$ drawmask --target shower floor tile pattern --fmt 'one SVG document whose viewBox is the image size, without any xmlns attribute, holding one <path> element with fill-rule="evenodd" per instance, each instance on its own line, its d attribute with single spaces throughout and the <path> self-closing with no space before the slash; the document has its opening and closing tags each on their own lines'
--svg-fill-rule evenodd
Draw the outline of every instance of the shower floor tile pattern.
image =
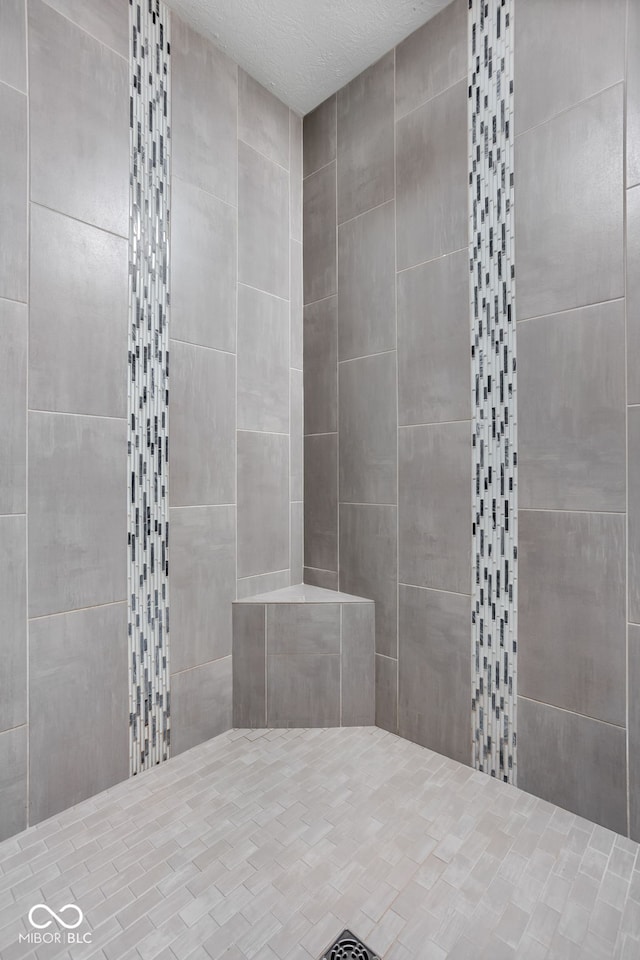
<svg viewBox="0 0 640 960">
<path fill-rule="evenodd" d="M 350 929 L 385 960 L 544 960 L 637 959 L 640 955 L 640 864 L 635 843 L 514 788 L 376 728 L 231 731 L 103 793 L 0 844 L 0 958 L 67 957 L 106 960 L 253 960 L 316 960 L 345 927 Z M 92 933 L 92 943 L 68 945 L 19 943 L 19 934 L 29 933 L 28 912 L 38 902 L 58 912 L 66 903 L 78 904 L 85 916 L 77 934 Z M 61 929 L 53 919 L 49 931 Z"/>
</svg>

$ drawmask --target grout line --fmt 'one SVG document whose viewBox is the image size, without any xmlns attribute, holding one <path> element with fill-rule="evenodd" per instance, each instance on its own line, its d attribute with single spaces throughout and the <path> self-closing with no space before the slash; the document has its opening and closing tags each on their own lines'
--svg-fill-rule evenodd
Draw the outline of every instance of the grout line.
<svg viewBox="0 0 640 960">
<path fill-rule="evenodd" d="M 449 91 L 454 87 L 463 82 L 467 83 L 468 75 L 465 68 L 465 73 L 450 83 L 447 86 L 431 96 L 417 104 L 408 111 L 397 116 L 397 106 L 394 100 L 394 107 L 396 107 L 396 112 L 395 123 L 397 124 L 414 113 L 421 108 Z M 397 46 L 393 51 L 397 50 Z"/>
<path fill-rule="evenodd" d="M 16 513 L 0 514 L 0 520 L 5 519 L 16 517 L 16 518 L 25 517 L 26 519 L 27 513 L 25 512 L 19 512 L 21 513 Z"/>
<path fill-rule="evenodd" d="M 263 294 L 277 300 L 290 304 L 291 301 L 290 296 L 288 298 L 282 297 L 271 292 L 254 286 L 242 281 L 238 280 L 237 284 L 238 288 L 243 287 Z M 290 241 L 293 239 L 289 237 Z M 289 287 L 289 294 L 290 292 L 290 285 Z M 290 248 L 290 243 L 289 244 L 289 250 Z"/>
<path fill-rule="evenodd" d="M 624 78 L 610 84 L 571 104 L 549 117 L 517 133 L 514 133 L 514 145 L 522 137 L 550 123 L 560 117 L 567 114 L 572 110 L 621 85 L 625 83 Z"/>
<path fill-rule="evenodd" d="M 420 423 L 408 423 L 398 424 L 399 429 L 411 429 L 417 427 L 432 427 L 463 423 L 467 423 L 471 424 L 473 421 L 473 417 L 467 417 L 459 420 L 439 421 L 435 421 Z"/>
<path fill-rule="evenodd" d="M 27 720 L 26 753 L 26 774 L 25 823 L 29 827 L 31 817 L 30 740 L 31 699 L 30 694 L 30 638 L 29 615 L 29 541 L 28 533 L 29 501 L 29 420 L 28 411 L 30 348 L 30 301 L 31 265 L 31 134 L 30 89 L 29 26 L 28 1 L 24 0 L 23 5 L 25 20 L 25 70 L 27 129 L 27 188 L 25 213 L 27 224 L 27 297 L 26 376 L 24 398 L 26 414 L 25 419 L 25 595 L 26 647 L 25 651 L 26 667 L 26 716 Z"/>
<path fill-rule="evenodd" d="M 351 358 L 347 358 L 340 360 L 338 360 L 338 364 L 343 364 L 353 362 L 359 360 L 367 359 L 375 357 L 383 356 L 397 352 L 396 347 L 374 353 Z"/>
<path fill-rule="evenodd" d="M 72 417 L 90 419 L 95 419 L 111 421 L 121 423 L 128 423 L 128 417 L 112 417 L 93 414 L 89 414 L 66 411 L 45 410 L 27 407 L 27 414 L 31 413 L 57 416 Z"/>
<path fill-rule="evenodd" d="M 226 356 L 236 356 L 238 351 L 232 351 L 199 343 L 173 336 L 169 337 L 170 343 L 177 343 L 199 348 L 222 354 Z"/>
<path fill-rule="evenodd" d="M 236 141 L 236 227 L 236 279 L 235 340 L 236 346 L 234 405 L 235 446 L 235 474 L 234 478 L 236 507 L 235 518 L 235 596 L 238 601 L 239 568 L 238 563 L 239 548 L 238 529 L 238 521 L 239 511 L 237 506 L 238 500 L 239 451 L 238 434 L 238 359 L 239 301 L 239 211 L 240 196 L 239 175 L 239 149 L 238 144 L 239 122 L 239 68 L 236 63 L 235 67 L 236 83 L 236 121 L 235 133 Z M 232 708 L 233 706 L 233 689 L 232 691 Z"/>
<path fill-rule="evenodd" d="M 631 835 L 630 748 L 630 687 L 629 658 L 629 409 L 628 400 L 629 394 L 628 371 L 628 311 L 627 226 L 627 169 L 628 75 L 629 29 L 629 1 L 625 9 L 625 52 L 623 104 L 623 242 L 624 324 L 625 341 L 624 364 L 625 399 L 627 403 L 625 411 L 625 451 L 626 455 L 625 488 L 626 507 L 625 516 L 625 645 L 625 735 L 627 836 Z"/>
<path fill-rule="evenodd" d="M 448 257 L 451 257 L 461 253 L 464 253 L 468 255 L 468 244 L 467 246 L 443 253 L 439 255 L 420 262 L 396 269 L 397 274 L 407 273 L 407 272 L 430 264 L 435 263 Z"/>
<path fill-rule="evenodd" d="M 611 516 L 625 516 L 625 510 L 616 511 L 594 510 L 576 510 L 557 508 L 545 508 L 519 507 L 518 513 L 549 513 L 572 514 L 598 515 Z"/>
<path fill-rule="evenodd" d="M 268 709 L 268 633 L 267 631 L 268 603 L 263 603 L 264 615 L 264 647 L 265 651 L 264 660 L 264 676 L 265 698 L 265 727 L 267 727 Z"/>
<path fill-rule="evenodd" d="M 622 296 L 610 298 L 603 300 L 581 304 L 560 310 L 528 317 L 521 318 L 517 318 L 517 325 L 531 322 L 532 321 L 546 319 L 557 316 L 560 317 L 566 314 L 597 307 L 620 302 L 624 302 L 625 298 L 624 293 Z"/>
<path fill-rule="evenodd" d="M 472 599 L 472 593 L 463 593 L 458 591 L 448 590 L 441 588 L 410 583 L 405 581 L 399 580 L 399 586 L 402 586 L 430 592 L 435 592 L 453 596 L 457 596 Z"/>
<path fill-rule="evenodd" d="M 310 178 L 324 170 L 328 167 L 333 163 L 337 163 L 337 148 L 336 151 L 336 157 L 335 157 L 311 172 L 306 174 L 303 173 L 302 181 L 304 186 L 304 181 Z M 337 109 L 336 111 L 336 117 L 337 115 Z"/>
<path fill-rule="evenodd" d="M 391 203 L 395 203 L 395 194 L 394 197 L 382 201 L 353 216 L 342 221 L 337 221 L 337 225 L 338 229 L 357 220 L 386 205 Z M 395 162 L 395 155 L 394 157 L 394 164 Z"/>
<path fill-rule="evenodd" d="M 336 310 L 336 442 L 336 508 L 335 512 L 337 584 L 338 592 L 341 588 L 340 537 L 340 440 L 339 432 L 340 416 L 339 363 L 339 334 L 340 330 L 339 295 L 339 254 L 338 231 L 338 178 L 337 174 L 339 150 L 337 93 L 334 126 L 335 137 L 335 167 L 334 171 L 335 189 L 335 208 L 334 212 L 335 218 L 335 288 Z"/>
<path fill-rule="evenodd" d="M 243 139 L 239 134 L 239 126 L 238 129 L 238 143 L 241 143 L 248 148 L 267 161 L 278 167 L 290 177 L 290 170 L 281 163 L 273 158 L 268 156 L 252 144 Z M 288 137 L 290 137 L 290 119 L 288 115 Z M 289 156 L 289 163 L 290 161 L 290 154 Z"/>
<path fill-rule="evenodd" d="M 107 601 L 102 603 L 89 605 L 77 608 L 72 608 L 61 611 L 56 611 L 49 613 L 31 617 L 27 617 L 27 622 L 30 623 L 40 620 L 50 619 L 54 617 L 59 617 L 82 612 L 89 610 L 101 609 L 107 607 L 116 606 L 127 603 L 127 598 L 126 596 L 121 599 L 113 601 Z"/>
<path fill-rule="evenodd" d="M 399 665 L 400 607 L 400 527 L 399 523 L 400 481 L 400 444 L 399 415 L 400 407 L 399 384 L 399 357 L 398 353 L 399 341 L 398 318 L 398 254 L 397 207 L 396 203 L 397 193 L 397 93 L 396 89 L 397 73 L 397 47 L 394 47 L 393 54 L 393 103 L 394 121 L 393 125 L 394 199 L 394 287 L 395 333 L 396 410 L 395 420 L 396 424 L 396 567 L 395 573 L 396 587 L 396 698 L 394 732 L 399 733 L 400 672 Z"/>
<path fill-rule="evenodd" d="M 26 99 L 27 99 L 28 95 L 26 90 L 21 90 L 17 87 L 5 80 L 0 80 L 0 88 L 5 87 L 10 90 L 18 94 Z M 25 33 L 27 32 L 28 26 L 27 24 L 25 28 Z"/>
<path fill-rule="evenodd" d="M 220 657 L 205 661 L 201 663 L 171 673 L 170 677 L 176 677 L 191 672 L 218 662 L 232 658 L 232 654 L 228 653 Z M 150 769 L 158 765 L 156 762 Z"/>
<path fill-rule="evenodd" d="M 76 21 L 72 19 L 51 3 L 50 0 L 43 0 L 44 3 L 55 13 L 81 31 L 103 47 L 123 60 L 128 64 L 128 56 L 123 54 L 100 38 Z M 27 25 L 28 30 L 28 20 Z"/>
<path fill-rule="evenodd" d="M 614 723 L 607 721 L 558 706 L 558 705 L 519 694 L 518 697 L 519 700 L 526 700 L 532 703 L 535 703 L 566 714 L 588 720 L 594 723 L 598 723 L 621 731 L 625 731 L 624 725 Z"/>
<path fill-rule="evenodd" d="M 303 297 L 303 309 L 326 301 L 332 299 L 337 299 L 337 291 L 331 294 L 317 299 L 313 301 L 306 302 Z"/>
<path fill-rule="evenodd" d="M 245 428 L 240 428 L 236 427 L 236 433 L 246 433 L 258 435 L 269 436 L 281 436 L 289 438 L 289 433 L 275 431 L 257 430 L 252 430 Z"/>
<path fill-rule="evenodd" d="M 53 213 L 58 216 L 66 218 L 121 240 L 125 243 L 128 243 L 128 237 L 124 235 L 108 229 L 104 227 L 72 215 L 68 213 L 49 206 L 39 201 L 35 201 L 29 197 L 31 206 L 43 209 Z"/>
<path fill-rule="evenodd" d="M 171 181 L 175 180 L 179 182 L 183 185 L 191 189 L 196 190 L 204 194 L 208 197 L 215 200 L 236 211 L 236 216 L 238 211 L 238 203 L 233 203 L 208 189 L 204 188 L 199 184 L 186 179 L 182 176 L 171 171 Z M 237 198 L 237 191 L 236 193 L 236 200 Z"/>
</svg>

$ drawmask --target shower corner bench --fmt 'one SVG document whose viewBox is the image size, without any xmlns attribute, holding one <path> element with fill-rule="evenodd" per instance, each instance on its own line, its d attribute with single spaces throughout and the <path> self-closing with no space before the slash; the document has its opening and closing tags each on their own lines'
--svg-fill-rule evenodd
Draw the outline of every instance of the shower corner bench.
<svg viewBox="0 0 640 960">
<path fill-rule="evenodd" d="M 241 728 L 363 726 L 375 724 L 375 604 L 371 600 L 306 584 L 300 584 L 233 602 L 233 726 Z"/>
</svg>

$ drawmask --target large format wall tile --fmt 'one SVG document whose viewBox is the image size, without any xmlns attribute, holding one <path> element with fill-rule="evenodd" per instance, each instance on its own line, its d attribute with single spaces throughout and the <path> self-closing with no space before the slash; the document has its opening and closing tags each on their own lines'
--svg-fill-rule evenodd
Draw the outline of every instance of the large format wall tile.
<svg viewBox="0 0 640 960">
<path fill-rule="evenodd" d="M 171 335 L 177 339 L 233 352 L 236 348 L 237 211 L 233 207 L 174 176 L 172 183 L 171 230 Z"/>
<path fill-rule="evenodd" d="M 29 496 L 28 541 L 29 616 L 35 617 L 126 599 L 126 497 L 127 483 L 126 422 L 120 420 L 47 413 L 29 413 Z"/>
<path fill-rule="evenodd" d="M 310 567 L 304 567 L 304 583 L 325 588 L 325 589 L 338 590 L 339 584 L 339 576 L 337 571 L 332 571 L 322 570 Z"/>
<path fill-rule="evenodd" d="M 343 360 L 377 353 L 396 348 L 395 303 L 395 217 L 394 202 L 390 201 L 338 226 L 339 358 Z"/>
<path fill-rule="evenodd" d="M 521 508 L 531 507 L 552 509 L 624 511 L 626 506 L 625 476 L 626 466 L 625 425 L 625 330 L 624 301 L 615 301 L 521 323 L 518 329 L 518 395 L 520 400 L 518 429 L 519 503 Z"/>
<path fill-rule="evenodd" d="M 397 458 L 396 355 L 394 350 L 386 353 L 344 362 L 339 364 L 339 497 L 341 502 L 372 503 L 397 503 Z"/>
<path fill-rule="evenodd" d="M 397 266 L 402 269 L 466 247 L 468 226 L 467 121 L 467 83 L 462 80 L 397 122 L 396 170 Z"/>
<path fill-rule="evenodd" d="M 174 175 L 232 204 L 237 203 L 237 65 L 212 44 L 185 24 L 179 17 L 171 15 L 172 101 L 172 170 Z"/>
<path fill-rule="evenodd" d="M 397 717 L 398 712 L 397 703 L 397 692 L 398 660 L 376 654 L 375 659 L 375 725 L 396 734 L 398 728 Z"/>
<path fill-rule="evenodd" d="M 629 538 L 628 549 L 628 590 L 629 620 L 636 623 L 640 623 L 640 407 L 636 406 L 628 408 L 628 534 Z"/>
<path fill-rule="evenodd" d="M 321 167 L 336 159 L 336 95 L 334 94 L 304 117 L 303 128 L 303 176 L 307 177 Z"/>
<path fill-rule="evenodd" d="M 26 43 L 25 4 L 24 0 L 3 0 L 0 10 L 0 81 L 9 85 L 22 92 L 26 92 Z"/>
<path fill-rule="evenodd" d="M 232 724 L 232 657 L 226 657 L 183 672 L 171 675 L 172 734 L 172 752 L 174 756 L 231 728 Z"/>
<path fill-rule="evenodd" d="M 30 786 L 30 823 L 36 823 L 126 778 L 128 774 L 128 754 L 127 606 L 122 602 L 31 621 L 29 651 L 30 691 L 29 744 Z"/>
<path fill-rule="evenodd" d="M 471 433 L 469 421 L 456 423 L 404 427 L 399 430 L 399 578 L 401 582 L 459 593 L 468 594 L 471 588 Z"/>
<path fill-rule="evenodd" d="M 290 197 L 289 201 L 290 213 L 290 238 L 302 242 L 302 188 L 303 140 L 303 119 L 290 109 L 289 114 L 289 147 Z"/>
<path fill-rule="evenodd" d="M 44 208 L 32 204 L 29 331 L 29 405 L 31 409 L 46 410 L 124 418 L 127 414 L 128 253 L 125 239 Z"/>
<path fill-rule="evenodd" d="M 267 655 L 308 654 L 341 654 L 341 623 L 340 603 L 317 603 L 292 604 L 282 603 L 267 605 Z"/>
<path fill-rule="evenodd" d="M 26 435 L 28 310 L 25 304 L 0 299 L 0 385 L 0 451 L 0 515 L 26 512 Z"/>
<path fill-rule="evenodd" d="M 28 280 L 28 260 L 27 237 L 28 218 L 27 205 L 27 98 L 4 84 L 0 84 L 0 127 L 2 131 L 3 148 L 0 154 L 0 297 L 23 301 L 27 300 Z"/>
<path fill-rule="evenodd" d="M 241 430 L 256 430 L 289 433 L 290 371 L 289 362 L 290 330 L 289 305 L 287 301 L 240 284 L 238 291 L 237 405 L 237 428 Z"/>
<path fill-rule="evenodd" d="M 302 501 L 296 501 L 290 503 L 290 578 L 291 584 L 298 584 L 303 582 L 304 574 L 303 568 L 304 560 L 304 505 Z"/>
<path fill-rule="evenodd" d="M 375 654 L 371 639 L 374 632 L 375 612 L 375 605 L 366 603 L 345 603 L 341 605 L 342 627 L 342 674 L 341 678 L 342 696 L 341 725 L 346 726 L 365 726 L 375 724 Z"/>
<path fill-rule="evenodd" d="M 338 332 L 337 309 L 337 297 L 329 297 L 304 307 L 304 428 L 305 434 L 331 433 L 337 430 L 337 391 L 338 387 L 337 348 Z"/>
<path fill-rule="evenodd" d="M 629 778 L 629 836 L 637 842 L 640 841 L 640 697 L 636 694 L 640 687 L 640 626 L 633 624 L 628 625 L 628 661 L 629 667 L 627 692 L 629 713 L 628 718 Z"/>
<path fill-rule="evenodd" d="M 230 354 L 171 340 L 170 479 L 169 493 L 172 506 L 234 503 L 235 497 L 235 357 Z"/>
<path fill-rule="evenodd" d="M 614 724 L 625 725 L 625 515 L 532 511 L 519 511 L 519 693 L 523 696 Z"/>
<path fill-rule="evenodd" d="M 239 68 L 238 75 L 238 137 L 261 154 L 288 169 L 289 165 L 289 108 L 243 70 Z"/>
<path fill-rule="evenodd" d="M 246 604 L 236 603 L 233 607 L 233 649 L 232 662 L 233 684 L 233 726 L 239 728 L 251 728 L 264 727 L 266 723 L 266 658 L 265 605 L 257 603 Z"/>
<path fill-rule="evenodd" d="M 303 200 L 303 233 L 304 241 L 303 274 L 304 303 L 307 304 L 337 294 L 337 274 L 336 253 L 337 241 L 336 218 L 336 167 L 334 161 L 307 178 L 304 183 Z"/>
<path fill-rule="evenodd" d="M 338 521 L 337 434 L 332 433 L 311 437 L 306 435 L 304 443 L 304 534 L 305 538 L 304 559 L 305 566 L 326 570 L 338 570 L 338 546 L 337 539 Z"/>
<path fill-rule="evenodd" d="M 518 5 L 515 17 L 515 106 L 514 115 L 516 135 L 544 121 L 579 102 L 624 79 L 625 15 L 625 0 L 563 0 L 559 3 L 550 3 L 545 0 L 526 0 Z"/>
<path fill-rule="evenodd" d="M 265 574 L 237 579 L 237 599 L 240 600 L 260 594 L 287 587 L 291 584 L 290 570 L 288 568 L 283 570 L 272 572 Z"/>
<path fill-rule="evenodd" d="M 48 4 L 95 38 L 110 47 L 122 56 L 126 58 L 129 52 L 129 26 L 128 5 L 119 0 L 103 0 L 99 3 L 88 3 L 84 0 L 44 0 Z"/>
<path fill-rule="evenodd" d="M 630 0 L 628 7 L 627 40 L 628 44 L 627 53 L 626 150 L 627 163 L 626 178 L 627 187 L 640 183 L 640 6 L 634 0 Z"/>
<path fill-rule="evenodd" d="M 516 142 L 516 247 L 518 259 L 518 319 L 539 316 L 623 296 L 623 85 L 619 84 L 520 136 Z"/>
<path fill-rule="evenodd" d="M 518 787 L 619 833 L 626 834 L 626 731 L 618 727 L 519 697 L 518 706 Z"/>
<path fill-rule="evenodd" d="M 341 504 L 339 517 L 340 557 L 340 591 L 375 600 L 375 612 L 376 652 L 389 657 L 397 657 L 397 509 L 395 505 Z"/>
<path fill-rule="evenodd" d="M 123 236 L 128 236 L 129 204 L 129 120 L 128 65 L 124 59 L 39 0 L 29 2 L 29 36 L 31 199 L 51 208 Z"/>
<path fill-rule="evenodd" d="M 399 423 L 415 424 L 470 419 L 471 413 L 469 299 L 469 264 L 467 251 L 459 252 L 398 273 L 398 381 Z"/>
<path fill-rule="evenodd" d="M 453 0 L 438 14 L 396 47 L 396 110 L 398 119 L 460 80 L 467 75 L 467 21 L 468 3 L 463 0 Z"/>
<path fill-rule="evenodd" d="M 289 437 L 284 435 L 254 433 L 239 431 L 237 435 L 238 461 L 237 472 L 238 536 L 238 577 L 247 577 L 268 572 L 289 569 Z"/>
<path fill-rule="evenodd" d="M 291 366 L 299 370 L 303 370 L 303 290 L 302 267 L 303 255 L 302 243 L 292 239 L 290 243 L 290 308 L 291 326 L 290 359 Z"/>
<path fill-rule="evenodd" d="M 1 694 L 0 699 L 0 731 L 27 723 L 27 628 L 26 521 L 25 516 L 0 516 L 0 610 L 2 614 L 2 627 L 0 631 Z"/>
<path fill-rule="evenodd" d="M 337 202 L 338 222 L 343 222 L 394 197 L 394 52 L 391 51 L 340 90 L 337 95 Z"/>
<path fill-rule="evenodd" d="M 238 162 L 239 194 L 238 221 L 238 280 L 249 285 L 286 299 L 289 295 L 289 179 L 286 171 L 240 141 Z"/>
<path fill-rule="evenodd" d="M 170 584 L 171 617 L 170 654 L 171 671 L 178 672 L 231 654 L 231 606 L 236 594 L 236 515 L 234 505 L 173 508 L 170 512 L 171 535 Z"/>
<path fill-rule="evenodd" d="M 25 829 L 27 825 L 28 741 L 28 727 L 26 725 L 0 733 L 0 841 L 10 837 Z"/>
<path fill-rule="evenodd" d="M 640 365 L 637 360 L 640 355 L 640 272 L 637 267 L 640 262 L 640 185 L 626 192 L 626 305 L 627 327 L 627 403 L 640 404 Z"/>
<path fill-rule="evenodd" d="M 304 496 L 304 429 L 303 425 L 304 407 L 304 396 L 303 371 L 292 368 L 289 372 L 289 398 L 290 420 L 289 430 L 290 434 L 290 501 L 302 501 Z"/>
<path fill-rule="evenodd" d="M 399 670 L 398 725 L 400 735 L 466 764 L 471 762 L 471 725 L 470 721 L 471 685 L 469 624 L 471 616 L 471 602 L 468 596 L 399 585 Z"/>
<path fill-rule="evenodd" d="M 267 655 L 267 727 L 327 727 L 340 725 L 340 655 L 296 654 L 292 655 Z"/>
</svg>

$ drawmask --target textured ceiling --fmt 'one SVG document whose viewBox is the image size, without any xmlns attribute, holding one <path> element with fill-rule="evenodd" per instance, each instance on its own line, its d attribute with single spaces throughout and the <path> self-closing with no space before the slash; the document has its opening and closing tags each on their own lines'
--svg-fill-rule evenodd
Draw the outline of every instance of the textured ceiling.
<svg viewBox="0 0 640 960">
<path fill-rule="evenodd" d="M 198 31 L 209 38 L 255 78 L 296 111 L 304 115 L 337 90 L 443 8 L 450 0 L 169 0 L 169 6 Z"/>
</svg>

